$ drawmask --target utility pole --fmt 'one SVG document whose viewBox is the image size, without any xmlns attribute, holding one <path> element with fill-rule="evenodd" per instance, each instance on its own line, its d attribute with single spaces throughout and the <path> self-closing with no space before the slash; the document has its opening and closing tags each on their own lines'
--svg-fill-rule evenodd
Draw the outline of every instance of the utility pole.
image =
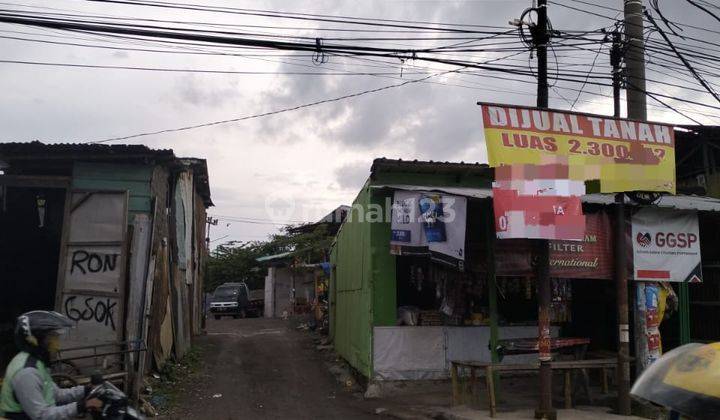
<svg viewBox="0 0 720 420">
<path fill-rule="evenodd" d="M 538 22 L 533 33 L 534 43 L 537 50 L 538 70 L 537 101 L 537 107 L 542 108 L 548 108 L 548 91 L 547 68 L 547 44 L 549 40 L 549 35 L 547 32 L 548 21 L 547 16 L 547 0 L 538 0 Z"/>
<path fill-rule="evenodd" d="M 210 216 L 207 216 L 206 220 L 207 226 L 206 238 L 206 242 L 208 253 L 210 249 L 210 229 L 211 225 L 217 225 L 219 220 Z"/>
<path fill-rule="evenodd" d="M 627 76 L 627 111 L 629 119 L 644 121 L 647 119 L 646 102 L 645 60 L 644 56 L 643 11 L 643 4 L 642 0 L 624 0 L 624 16 L 627 51 L 625 56 Z"/>
<path fill-rule="evenodd" d="M 536 270 L 538 309 L 538 358 L 540 363 L 539 372 L 539 381 L 540 399 L 538 407 L 535 412 L 535 418 L 542 419 L 556 419 L 557 415 L 552 406 L 552 383 L 550 317 L 551 297 L 551 286 L 549 274 L 549 240 L 537 240 L 538 256 Z M 548 108 L 547 48 L 550 37 L 548 33 L 547 0 L 539 0 L 537 10 L 538 17 L 536 26 L 531 28 L 534 45 L 537 51 L 538 67 L 537 106 L 541 109 Z"/>
<path fill-rule="evenodd" d="M 620 32 L 616 28 L 612 33 L 612 46 L 610 56 L 612 71 L 613 95 L 614 111 L 614 115 L 617 119 L 621 117 L 621 98 L 622 76 L 622 70 L 621 66 L 623 54 L 623 46 Z"/>
<path fill-rule="evenodd" d="M 629 119 L 643 121 L 647 119 L 644 45 L 643 22 L 643 0 L 624 0 L 624 20 L 626 51 L 625 56 L 626 74 L 627 114 Z M 618 383 L 618 413 L 622 415 L 629 415 L 631 410 L 631 403 L 629 395 L 630 382 L 629 353 L 629 343 L 625 343 L 627 334 L 622 329 L 629 329 L 628 322 L 627 276 L 626 267 L 622 267 L 618 272 L 618 315 L 619 335 L 617 379 Z M 624 205 L 617 204 L 617 223 L 621 223 L 620 216 L 622 210 L 622 222 L 624 227 Z M 626 252 L 615 259 L 618 266 L 626 257 Z M 639 330 L 636 335 L 643 336 Z M 624 288 L 622 284 L 623 278 L 625 283 Z"/>
<path fill-rule="evenodd" d="M 616 372 L 618 388 L 618 414 L 623 415 L 630 415 L 631 405 L 629 393 L 630 385 L 629 340 L 628 278 L 627 267 L 627 247 L 625 235 L 625 216 L 624 193 L 617 193 L 615 199 L 615 246 L 614 250 L 617 310 L 618 338 L 617 367 Z M 620 90 L 621 92 L 623 47 L 621 36 L 617 29 L 612 32 L 612 47 L 610 56 L 612 68 L 614 109 L 614 115 L 617 119 L 621 116 Z M 632 106 L 628 104 L 628 111 Z"/>
</svg>

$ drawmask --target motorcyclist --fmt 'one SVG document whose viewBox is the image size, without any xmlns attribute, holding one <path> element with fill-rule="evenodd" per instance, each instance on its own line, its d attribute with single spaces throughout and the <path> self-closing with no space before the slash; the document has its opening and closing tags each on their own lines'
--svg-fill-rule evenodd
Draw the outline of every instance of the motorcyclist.
<svg viewBox="0 0 720 420">
<path fill-rule="evenodd" d="M 67 389 L 61 389 L 54 383 L 49 371 L 50 357 L 59 351 L 59 335 L 74 326 L 71 320 L 59 313 L 51 311 L 30 311 L 18 317 L 15 330 L 15 342 L 20 351 L 7 366 L 0 396 L 0 415 L 12 420 L 57 420 L 70 419 L 89 410 L 99 410 L 102 406 L 102 402 L 96 398 L 86 399 L 89 388 L 78 386 Z"/>
</svg>

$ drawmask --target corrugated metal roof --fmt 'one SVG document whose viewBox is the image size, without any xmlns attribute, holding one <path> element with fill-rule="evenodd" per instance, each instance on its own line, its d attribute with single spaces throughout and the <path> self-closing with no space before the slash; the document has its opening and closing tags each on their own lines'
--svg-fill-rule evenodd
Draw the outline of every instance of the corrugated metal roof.
<svg viewBox="0 0 720 420">
<path fill-rule="evenodd" d="M 37 172 L 37 168 L 43 168 L 52 163 L 62 168 L 65 172 L 72 171 L 73 161 L 152 164 L 163 163 L 171 165 L 183 165 L 192 169 L 196 179 L 195 186 L 202 197 L 206 208 L 213 205 L 211 198 L 207 163 L 205 159 L 191 158 L 176 158 L 172 149 L 152 149 L 144 145 L 132 144 L 103 144 L 81 143 L 45 143 L 38 141 L 30 142 L 14 142 L 0 143 L 0 160 L 13 169 L 18 168 L 25 174 L 31 174 Z"/>
<path fill-rule="evenodd" d="M 439 192 L 448 194 L 480 199 L 493 198 L 492 189 L 486 188 L 453 187 L 423 186 L 396 184 L 389 184 L 387 185 L 374 185 L 370 186 L 371 189 L 388 188 L 388 189 L 409 191 L 426 192 Z"/>
<path fill-rule="evenodd" d="M 484 175 L 493 174 L 492 169 L 487 164 L 477 162 L 473 163 L 457 162 L 452 162 L 409 160 L 395 159 L 379 158 L 374 160 L 371 169 L 371 174 L 377 171 L 396 172 L 412 172 L 435 173 L 460 172 L 472 174 L 475 173 Z"/>
<path fill-rule="evenodd" d="M 683 210 L 714 211 L 720 211 L 720 199 L 690 195 L 663 195 L 650 206 Z M 445 187 L 429 186 L 423 186 L 392 184 L 385 185 L 374 185 L 369 188 L 374 189 L 379 189 L 384 188 L 396 190 L 414 191 L 437 192 L 474 198 L 482 199 L 493 198 L 492 189 L 482 188 Z M 614 204 L 615 194 L 589 194 L 581 197 L 582 202 L 589 204 L 609 205 Z M 635 204 L 627 195 L 624 202 L 631 205 Z"/>
<path fill-rule="evenodd" d="M 61 143 L 50 144 L 37 141 L 30 142 L 16 142 L 0 143 L 0 158 L 7 160 L 65 159 L 80 158 L 86 159 L 99 158 L 113 158 L 136 159 L 142 158 L 171 159 L 175 157 L 172 149 L 151 149 L 144 145 L 120 144 Z"/>
</svg>

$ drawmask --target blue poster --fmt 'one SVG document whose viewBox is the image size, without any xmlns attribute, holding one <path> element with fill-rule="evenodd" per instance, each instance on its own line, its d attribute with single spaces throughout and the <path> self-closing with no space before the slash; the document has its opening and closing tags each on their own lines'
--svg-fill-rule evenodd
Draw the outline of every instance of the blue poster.
<svg viewBox="0 0 720 420">
<path fill-rule="evenodd" d="M 423 195 L 419 202 L 419 206 L 421 214 L 423 227 L 428 243 L 437 242 L 445 242 L 447 239 L 444 218 L 443 204 L 440 195 Z"/>
</svg>

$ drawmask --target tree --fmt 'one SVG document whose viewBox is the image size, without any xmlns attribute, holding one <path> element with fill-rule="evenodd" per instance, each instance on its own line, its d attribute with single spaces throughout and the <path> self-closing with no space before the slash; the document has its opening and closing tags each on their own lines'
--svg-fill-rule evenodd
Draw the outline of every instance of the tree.
<svg viewBox="0 0 720 420">
<path fill-rule="evenodd" d="M 259 257 L 289 252 L 295 263 L 315 263 L 329 260 L 329 249 L 332 243 L 333 237 L 329 235 L 326 225 L 321 224 L 316 226 L 288 226 L 283 229 L 283 233 L 271 236 L 268 241 L 255 241 L 243 242 L 235 247 L 234 242 L 220 245 L 211 253 L 208 265 L 208 275 L 204 290 L 211 292 L 222 283 L 244 281 L 251 290 L 264 288 L 265 266 L 257 261 Z"/>
</svg>

